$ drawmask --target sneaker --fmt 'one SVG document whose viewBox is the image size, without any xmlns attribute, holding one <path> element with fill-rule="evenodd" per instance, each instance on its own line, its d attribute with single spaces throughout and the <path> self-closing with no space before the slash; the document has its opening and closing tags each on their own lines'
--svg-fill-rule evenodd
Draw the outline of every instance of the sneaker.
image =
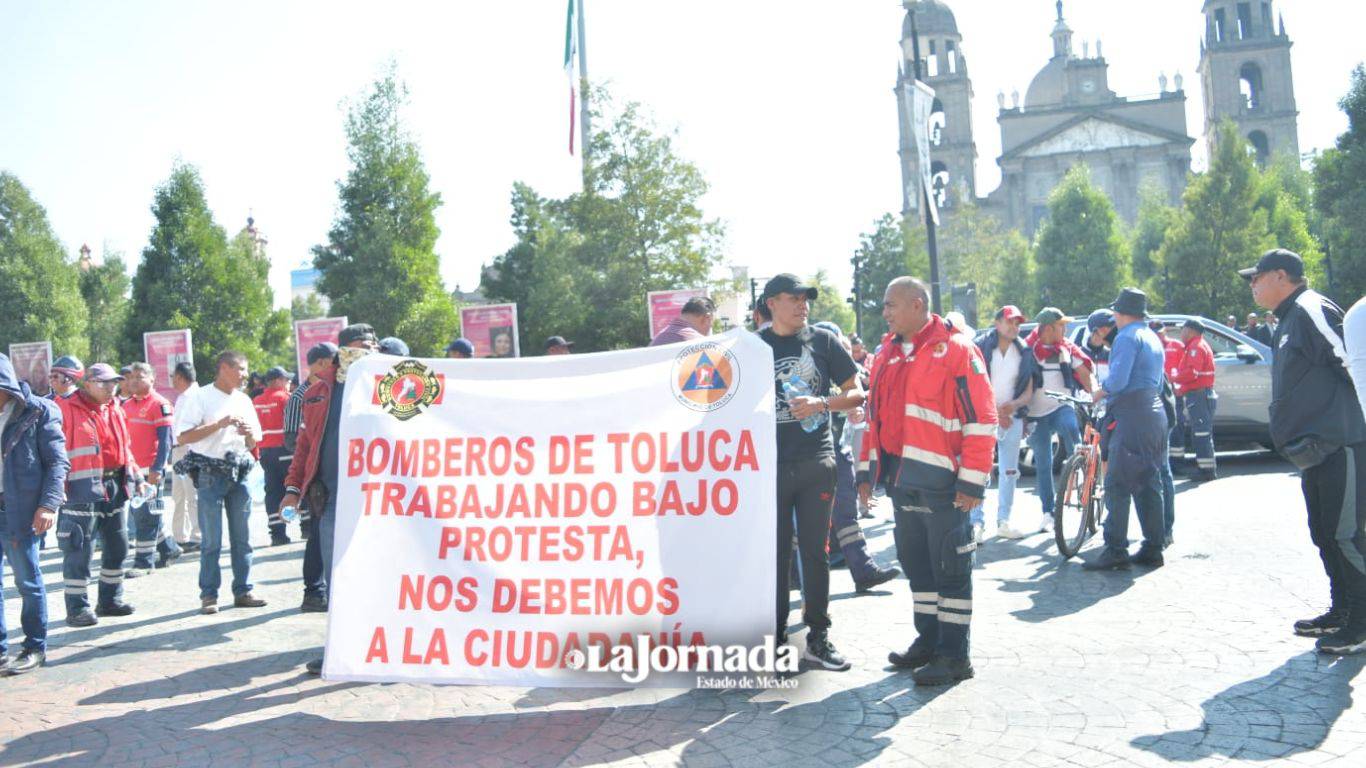
<svg viewBox="0 0 1366 768">
<path fill-rule="evenodd" d="M 999 524 L 997 530 L 996 534 L 999 538 L 1011 540 L 1016 540 L 1026 538 L 1028 534 L 1013 527 L 1008 522 Z"/>
<path fill-rule="evenodd" d="M 1366 651 L 1366 627 L 1345 626 L 1338 631 L 1320 638 L 1316 643 L 1316 649 L 1324 653 L 1343 656 L 1360 654 Z"/>
<path fill-rule="evenodd" d="M 974 671 L 970 661 L 964 657 L 960 659 L 937 656 L 929 663 L 912 672 L 912 678 L 917 686 L 934 686 L 945 685 L 974 677 Z"/>
<path fill-rule="evenodd" d="M 855 585 L 857 593 L 866 593 L 879 586 L 895 579 L 901 575 L 900 569 L 894 567 L 880 570 L 867 580 L 862 582 L 856 581 Z"/>
<path fill-rule="evenodd" d="M 190 553 L 199 551 L 201 548 L 200 542 L 194 541 L 178 542 L 178 544 L 183 554 L 184 553 Z"/>
<path fill-rule="evenodd" d="M 326 599 L 320 595 L 305 595 L 300 607 L 301 612 L 308 613 L 319 613 L 328 611 L 328 604 Z"/>
<path fill-rule="evenodd" d="M 76 628 L 93 626 L 99 622 L 96 615 L 87 608 L 75 614 L 68 614 L 65 621 L 68 626 Z"/>
<path fill-rule="evenodd" d="M 1143 547 L 1130 559 L 1130 563 L 1148 566 L 1152 568 L 1161 568 L 1164 564 L 1164 558 L 1161 550 L 1155 547 L 1151 548 Z"/>
<path fill-rule="evenodd" d="M 155 564 L 155 568 L 160 569 L 168 567 L 173 562 L 182 556 L 182 551 L 177 551 L 170 554 L 164 554 L 159 556 Z"/>
<path fill-rule="evenodd" d="M 218 610 L 216 597 L 207 597 L 201 599 L 201 604 L 200 613 L 206 615 L 216 614 Z"/>
<path fill-rule="evenodd" d="M 134 607 L 126 603 L 117 602 L 105 605 L 98 605 L 95 610 L 96 615 L 102 617 L 111 617 L 127 616 L 134 613 Z"/>
<path fill-rule="evenodd" d="M 7 670 L 0 666 L 0 670 L 9 675 L 19 675 L 45 665 L 45 652 L 40 650 L 34 650 L 26 648 L 9 664 Z"/>
<path fill-rule="evenodd" d="M 1051 512 L 1044 514 L 1041 518 L 1039 533 L 1052 533 L 1054 530 L 1054 517 Z"/>
<path fill-rule="evenodd" d="M 1294 634 L 1305 637 L 1320 637 L 1338 632 L 1347 623 L 1345 614 L 1334 609 L 1330 610 L 1315 618 L 1296 621 L 1293 626 Z"/>
<path fill-rule="evenodd" d="M 934 651 L 927 648 L 918 648 L 914 643 L 904 652 L 892 652 L 888 654 L 888 662 L 896 667 L 906 669 L 916 669 L 924 666 L 934 660 Z"/>
<path fill-rule="evenodd" d="M 851 668 L 851 664 L 837 652 L 825 633 L 813 634 L 808 640 L 803 655 L 803 659 L 818 665 L 825 669 L 833 671 L 845 671 Z"/>
<path fill-rule="evenodd" d="M 291 543 L 291 539 L 287 536 L 280 536 L 271 538 L 271 547 L 287 545 Z"/>
<path fill-rule="evenodd" d="M 146 568 L 138 566 L 125 571 L 124 575 L 125 579 L 135 579 L 144 576 L 150 575 L 153 570 L 149 567 Z"/>
<path fill-rule="evenodd" d="M 236 607 L 251 608 L 264 607 L 268 603 L 262 599 L 256 598 L 250 593 L 246 593 L 234 597 L 233 605 Z"/>
<path fill-rule="evenodd" d="M 307 662 L 305 666 L 307 673 L 311 675 L 320 675 L 322 670 L 324 660 L 323 658 L 319 658 Z"/>
<path fill-rule="evenodd" d="M 1083 562 L 1083 569 L 1088 570 L 1127 570 L 1131 568 L 1131 561 L 1127 552 L 1113 550 L 1107 547 L 1097 557 Z"/>
</svg>

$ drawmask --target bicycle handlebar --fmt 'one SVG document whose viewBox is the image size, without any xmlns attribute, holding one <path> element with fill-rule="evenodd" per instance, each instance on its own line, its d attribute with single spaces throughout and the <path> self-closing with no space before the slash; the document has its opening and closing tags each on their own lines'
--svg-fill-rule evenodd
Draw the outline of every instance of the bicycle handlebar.
<svg viewBox="0 0 1366 768">
<path fill-rule="evenodd" d="M 1084 397 L 1078 397 L 1064 392 L 1044 390 L 1045 396 L 1062 402 L 1090 406 L 1095 404 L 1092 398 L 1088 394 Z"/>
</svg>

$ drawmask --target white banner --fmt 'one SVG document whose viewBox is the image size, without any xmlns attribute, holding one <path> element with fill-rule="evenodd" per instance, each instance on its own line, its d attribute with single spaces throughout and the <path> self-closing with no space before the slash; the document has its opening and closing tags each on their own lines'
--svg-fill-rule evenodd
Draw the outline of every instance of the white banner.
<svg viewBox="0 0 1366 768">
<path fill-rule="evenodd" d="M 775 626 L 776 450 L 772 351 L 758 336 L 738 330 L 700 342 L 598 354 L 511 360 L 410 360 L 373 354 L 349 369 L 342 412 L 334 560 L 324 677 L 339 680 L 554 686 L 622 686 L 618 674 L 572 669 L 575 652 L 637 644 L 641 634 L 667 645 L 760 645 Z M 653 675 L 642 684 L 681 684 Z"/>
</svg>

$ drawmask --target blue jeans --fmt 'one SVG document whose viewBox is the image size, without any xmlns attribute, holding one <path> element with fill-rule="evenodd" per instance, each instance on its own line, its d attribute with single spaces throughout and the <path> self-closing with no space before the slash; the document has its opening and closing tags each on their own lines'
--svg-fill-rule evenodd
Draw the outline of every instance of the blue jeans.
<svg viewBox="0 0 1366 768">
<path fill-rule="evenodd" d="M 1128 555 L 1128 532 L 1131 498 L 1136 508 L 1144 541 L 1141 549 L 1161 551 L 1164 547 L 1163 529 L 1164 525 L 1163 497 L 1161 471 L 1152 474 L 1144 485 L 1137 493 L 1131 494 L 1122 491 L 1107 481 L 1104 499 L 1108 513 L 1104 525 L 1104 538 L 1106 549 Z"/>
<path fill-rule="evenodd" d="M 1080 439 L 1075 410 L 1065 405 L 1038 419 L 1030 419 L 1033 429 L 1027 444 L 1032 448 L 1036 470 L 1036 487 L 1041 503 L 1043 516 L 1049 517 L 1053 515 L 1055 500 L 1054 485 L 1052 436 L 1056 434 L 1059 438 L 1063 455 L 1070 456 Z"/>
<path fill-rule="evenodd" d="M 321 539 L 320 526 L 321 520 L 316 514 L 312 514 L 301 524 L 307 527 L 309 535 L 306 541 L 302 568 L 305 597 L 325 597 L 326 583 L 323 577 L 324 569 L 321 551 Z"/>
<path fill-rule="evenodd" d="M 26 530 L 18 535 L 3 534 L 3 546 L 0 550 L 0 563 L 8 561 L 14 584 L 22 599 L 21 624 L 25 634 L 24 649 L 45 652 L 46 644 L 47 615 L 46 594 L 39 562 L 39 538 Z M 5 626 L 3 606 L 0 606 L 0 659 L 7 654 L 7 631 Z M 0 509 L 0 520 L 4 513 Z"/>
<path fill-rule="evenodd" d="M 1022 438 L 1024 423 L 1023 419 L 1015 418 L 1008 429 L 997 429 L 997 468 L 998 496 L 997 521 L 998 527 L 1009 522 L 1013 504 L 1013 499 L 1018 481 L 1019 448 Z M 970 520 L 973 525 L 984 524 L 983 508 L 980 504 L 970 511 Z"/>
<path fill-rule="evenodd" d="M 232 589 L 234 598 L 251 592 L 250 572 L 253 552 L 249 539 L 249 527 L 248 514 L 252 503 L 246 485 L 221 474 L 200 473 L 197 489 L 197 501 L 201 540 L 199 584 L 202 598 L 216 598 L 222 579 L 221 568 L 219 562 L 222 544 L 224 510 L 227 518 L 232 570 L 233 574 Z"/>
</svg>

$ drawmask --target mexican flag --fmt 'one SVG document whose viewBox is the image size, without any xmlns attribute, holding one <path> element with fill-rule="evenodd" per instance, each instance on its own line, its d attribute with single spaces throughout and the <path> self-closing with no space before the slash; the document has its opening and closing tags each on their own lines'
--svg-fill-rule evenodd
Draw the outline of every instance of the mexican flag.
<svg viewBox="0 0 1366 768">
<path fill-rule="evenodd" d="M 579 53 L 579 42 L 577 34 L 578 18 L 578 0 L 568 0 L 568 4 L 565 39 L 564 68 L 569 84 L 570 97 L 569 102 L 569 151 L 572 156 L 575 151 L 575 142 L 578 92 L 579 86 L 574 70 L 576 66 Z"/>
</svg>

